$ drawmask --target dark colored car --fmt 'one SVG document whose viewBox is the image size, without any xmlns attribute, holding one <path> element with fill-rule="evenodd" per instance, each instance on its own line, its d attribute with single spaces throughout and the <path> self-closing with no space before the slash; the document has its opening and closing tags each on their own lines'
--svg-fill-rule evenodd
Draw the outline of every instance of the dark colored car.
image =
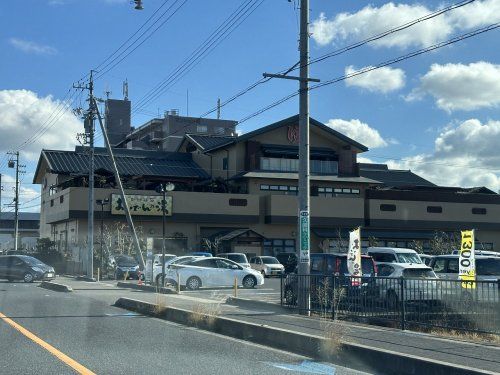
<svg viewBox="0 0 500 375">
<path fill-rule="evenodd" d="M 128 279 L 139 279 L 140 275 L 139 264 L 135 258 L 130 256 L 124 255 L 115 256 L 115 278 L 118 280 L 127 278 Z"/>
<path fill-rule="evenodd" d="M 56 277 L 54 268 L 31 256 L 19 255 L 6 255 L 4 256 L 0 256 L 0 279 L 7 279 L 8 281 L 21 280 L 28 283 L 38 280 L 52 280 Z"/>
<path fill-rule="evenodd" d="M 295 268 L 297 267 L 298 261 L 297 255 L 294 253 L 279 253 L 275 256 L 281 264 L 285 267 L 285 272 L 286 274 L 294 272 Z"/>
<path fill-rule="evenodd" d="M 371 257 L 364 255 L 361 258 L 362 277 L 358 279 L 350 277 L 347 268 L 347 254 L 336 253 L 330 254 L 317 253 L 310 255 L 310 276 L 305 276 L 310 282 L 312 304 L 317 303 L 319 299 L 328 299 L 330 303 L 334 297 L 334 293 L 342 291 L 342 296 L 348 299 L 363 297 L 376 298 L 378 295 L 378 289 L 375 278 L 376 274 L 376 266 Z M 299 278 L 304 278 L 293 273 L 286 276 L 284 288 L 284 296 L 287 304 L 292 305 L 296 303 L 297 295 L 298 283 L 306 280 L 299 281 Z"/>
</svg>

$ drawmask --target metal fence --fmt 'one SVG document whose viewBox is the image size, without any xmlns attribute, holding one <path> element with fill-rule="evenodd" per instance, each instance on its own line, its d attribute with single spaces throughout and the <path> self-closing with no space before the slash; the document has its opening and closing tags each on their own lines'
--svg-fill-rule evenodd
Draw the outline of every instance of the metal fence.
<svg viewBox="0 0 500 375">
<path fill-rule="evenodd" d="M 409 278 L 369 277 L 306 275 L 290 274 L 281 278 L 281 305 L 297 308 L 298 290 L 302 288 L 309 290 L 311 295 L 310 312 L 325 317 L 359 321 L 392 326 L 404 329 L 440 328 L 474 332 L 500 334 L 500 283 L 496 281 L 477 281 L 465 284 L 458 280 Z"/>
</svg>

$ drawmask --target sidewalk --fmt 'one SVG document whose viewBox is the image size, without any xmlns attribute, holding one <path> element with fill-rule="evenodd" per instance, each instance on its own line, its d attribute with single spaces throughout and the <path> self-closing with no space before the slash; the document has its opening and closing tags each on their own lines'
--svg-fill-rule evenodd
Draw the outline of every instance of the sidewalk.
<svg viewBox="0 0 500 375">
<path fill-rule="evenodd" d="M 92 283 L 60 278 L 58 282 L 66 284 L 72 287 L 75 293 L 84 294 L 89 297 L 105 301 L 112 304 L 120 297 L 125 297 L 152 303 L 158 303 L 159 297 L 166 306 L 192 310 L 199 309 L 200 305 L 211 305 L 217 307 L 218 316 L 261 325 L 293 331 L 316 336 L 324 336 L 324 325 L 319 318 L 298 316 L 289 310 L 273 304 L 268 305 L 247 303 L 243 305 L 223 303 L 224 297 L 217 297 L 217 291 L 207 292 L 207 298 L 202 298 L 186 295 L 158 295 L 154 293 L 132 290 L 125 288 L 116 288 L 116 282 L 108 281 L 101 283 Z M 474 368 L 500 373 L 500 345 L 472 343 L 454 339 L 448 339 L 425 334 L 388 328 L 345 322 L 341 322 L 341 341 L 360 344 L 401 353 Z"/>
</svg>

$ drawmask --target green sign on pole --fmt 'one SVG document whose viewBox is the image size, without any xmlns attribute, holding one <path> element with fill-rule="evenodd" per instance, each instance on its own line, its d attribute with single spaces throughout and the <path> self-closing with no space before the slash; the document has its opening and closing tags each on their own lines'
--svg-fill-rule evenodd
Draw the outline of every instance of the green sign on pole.
<svg viewBox="0 0 500 375">
<path fill-rule="evenodd" d="M 300 261 L 305 263 L 309 262 L 310 256 L 310 236 L 309 211 L 300 211 L 299 216 L 300 230 L 299 234 L 300 252 Z"/>
</svg>

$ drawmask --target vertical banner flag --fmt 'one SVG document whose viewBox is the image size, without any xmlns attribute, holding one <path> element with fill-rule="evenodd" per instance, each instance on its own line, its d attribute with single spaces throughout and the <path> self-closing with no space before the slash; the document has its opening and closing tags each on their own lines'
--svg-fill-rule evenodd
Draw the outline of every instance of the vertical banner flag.
<svg viewBox="0 0 500 375">
<path fill-rule="evenodd" d="M 310 259 L 310 238 L 309 211 L 299 211 L 299 235 L 300 257 L 299 261 L 302 263 L 308 263 Z"/>
<path fill-rule="evenodd" d="M 459 277 L 462 282 L 461 284 L 462 288 L 470 288 L 474 289 L 475 287 L 476 272 L 475 267 L 475 245 L 474 230 L 465 230 L 461 232 L 461 246 L 459 258 Z"/>
<path fill-rule="evenodd" d="M 349 246 L 347 258 L 347 266 L 350 276 L 353 276 L 351 284 L 354 285 L 360 285 L 361 281 L 360 277 L 362 276 L 361 261 L 361 243 L 360 228 L 357 228 L 349 233 Z"/>
</svg>

